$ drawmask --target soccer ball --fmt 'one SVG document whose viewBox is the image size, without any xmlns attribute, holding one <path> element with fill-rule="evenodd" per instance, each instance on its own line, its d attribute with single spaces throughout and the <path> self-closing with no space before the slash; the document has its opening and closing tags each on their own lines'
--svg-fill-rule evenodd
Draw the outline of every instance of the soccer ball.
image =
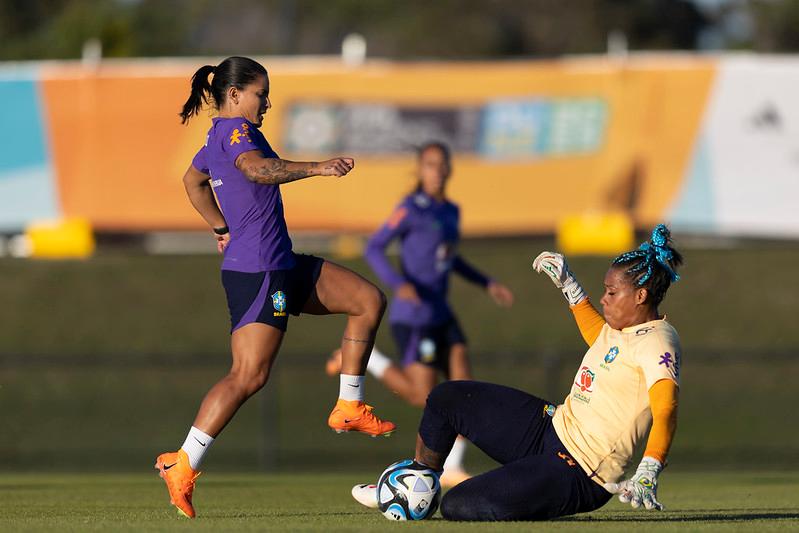
<svg viewBox="0 0 799 533">
<path fill-rule="evenodd" d="M 377 484 L 378 506 L 385 517 L 391 520 L 421 520 L 431 517 L 437 510 L 441 497 L 440 485 L 437 473 L 427 467 L 412 460 L 403 460 L 389 466 L 381 475 Z"/>
</svg>

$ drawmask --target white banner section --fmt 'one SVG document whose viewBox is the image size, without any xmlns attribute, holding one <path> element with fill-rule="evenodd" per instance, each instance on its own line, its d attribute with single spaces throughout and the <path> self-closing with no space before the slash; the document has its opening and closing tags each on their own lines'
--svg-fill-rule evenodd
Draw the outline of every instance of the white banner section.
<svg viewBox="0 0 799 533">
<path fill-rule="evenodd" d="M 799 57 L 752 56 L 727 57 L 720 60 L 718 72 L 683 188 L 667 217 L 676 230 L 758 237 L 799 237 Z"/>
</svg>

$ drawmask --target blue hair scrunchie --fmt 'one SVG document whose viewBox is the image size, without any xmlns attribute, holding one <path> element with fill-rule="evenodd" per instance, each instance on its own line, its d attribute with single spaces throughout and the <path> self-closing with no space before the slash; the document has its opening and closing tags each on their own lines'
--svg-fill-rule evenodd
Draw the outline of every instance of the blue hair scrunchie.
<svg viewBox="0 0 799 533">
<path fill-rule="evenodd" d="M 663 224 L 658 224 L 653 230 L 651 236 L 650 241 L 642 243 L 638 250 L 622 254 L 613 261 L 613 265 L 630 260 L 637 259 L 643 259 L 643 261 L 628 271 L 631 273 L 637 273 L 645 269 L 647 270 L 637 281 L 636 285 L 641 286 L 652 277 L 654 262 L 660 263 L 670 276 L 671 283 L 679 280 L 680 276 L 674 271 L 669 262 L 673 257 L 673 252 L 667 245 L 670 237 L 670 233 L 667 227 Z"/>
</svg>

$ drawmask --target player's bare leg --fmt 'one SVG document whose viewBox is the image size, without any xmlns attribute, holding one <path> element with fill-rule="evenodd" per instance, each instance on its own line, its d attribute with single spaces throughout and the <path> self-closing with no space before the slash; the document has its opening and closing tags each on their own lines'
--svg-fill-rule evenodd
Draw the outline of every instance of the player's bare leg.
<svg viewBox="0 0 799 533">
<path fill-rule="evenodd" d="M 396 427 L 393 423 L 380 420 L 363 400 L 363 377 L 374 342 L 376 332 L 386 307 L 386 298 L 378 288 L 359 275 L 341 266 L 325 260 L 313 292 L 302 311 L 311 314 L 347 314 L 348 318 L 341 344 L 342 361 L 340 378 L 341 382 L 339 399 L 328 420 L 330 427 L 338 432 L 358 431 L 374 436 L 388 436 Z"/>
<path fill-rule="evenodd" d="M 410 405 L 423 408 L 425 404 L 427 396 L 435 385 L 437 380 L 436 370 L 430 366 L 419 363 L 412 363 L 402 368 L 390 362 L 380 374 L 378 379 L 383 383 L 386 388 L 397 394 Z M 331 355 L 326 365 L 326 373 L 331 376 L 338 374 L 341 364 L 341 350 L 337 349 Z"/>
<path fill-rule="evenodd" d="M 233 364 L 228 374 L 213 386 L 205 396 L 193 425 L 214 437 L 226 426 L 240 406 L 251 396 L 265 385 L 285 333 L 275 327 L 260 323 L 250 323 L 234 331 L 231 337 L 231 345 L 233 356 Z"/>
<path fill-rule="evenodd" d="M 471 365 L 468 356 L 466 344 L 460 343 L 456 343 L 451 346 L 449 357 L 449 380 L 470 380 L 474 378 L 471 370 Z"/>
<path fill-rule="evenodd" d="M 382 382 L 391 390 L 397 393 L 410 404 L 414 406 L 424 408 L 428 395 L 436 384 L 438 379 L 437 370 L 431 366 L 416 362 L 407 365 L 401 369 L 395 366 L 389 367 L 383 377 Z"/>
<path fill-rule="evenodd" d="M 192 500 L 195 481 L 199 474 L 199 464 L 215 438 L 232 418 L 240 406 L 265 384 L 282 340 L 283 332 L 274 327 L 258 323 L 250 323 L 236 330 L 231 337 L 233 361 L 231 371 L 211 388 L 204 398 L 186 442 L 179 451 L 162 454 L 157 458 L 155 467 L 167 485 L 171 502 L 183 516 L 191 518 L 195 516 Z"/>
</svg>

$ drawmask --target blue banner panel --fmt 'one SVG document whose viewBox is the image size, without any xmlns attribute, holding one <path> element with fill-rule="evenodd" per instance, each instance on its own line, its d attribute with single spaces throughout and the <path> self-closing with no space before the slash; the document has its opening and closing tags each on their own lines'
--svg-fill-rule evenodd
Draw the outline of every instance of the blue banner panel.
<svg viewBox="0 0 799 533">
<path fill-rule="evenodd" d="M 37 83 L 34 79 L 0 79 L 0 101 L 5 103 L 0 131 L 0 231 L 18 231 L 34 220 L 57 218 L 58 214 L 53 168 L 49 159 L 46 134 Z"/>
</svg>

